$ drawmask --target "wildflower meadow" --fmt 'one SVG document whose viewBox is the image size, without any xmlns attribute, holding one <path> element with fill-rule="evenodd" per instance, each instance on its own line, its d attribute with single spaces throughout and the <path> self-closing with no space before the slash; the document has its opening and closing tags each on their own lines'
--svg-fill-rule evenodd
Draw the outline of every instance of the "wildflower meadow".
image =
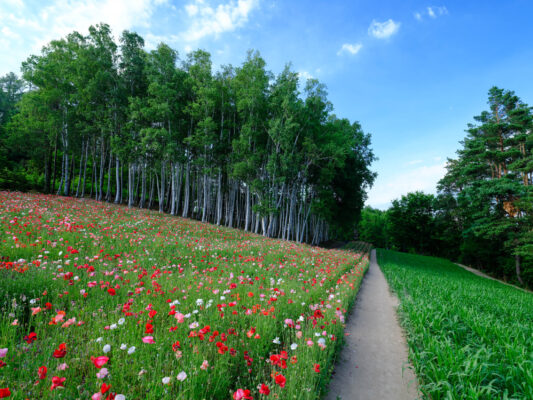
<svg viewBox="0 0 533 400">
<path fill-rule="evenodd" d="M 368 255 L 364 246 L 348 251 L 326 249 L 271 239 L 250 233 L 149 211 L 133 209 L 91 200 L 11 192 L 0 192 L 0 379 L 0 398 L 19 399 L 234 399 L 318 399 L 326 388 L 343 336 L 345 317 L 354 299 L 368 264 Z"/>
</svg>

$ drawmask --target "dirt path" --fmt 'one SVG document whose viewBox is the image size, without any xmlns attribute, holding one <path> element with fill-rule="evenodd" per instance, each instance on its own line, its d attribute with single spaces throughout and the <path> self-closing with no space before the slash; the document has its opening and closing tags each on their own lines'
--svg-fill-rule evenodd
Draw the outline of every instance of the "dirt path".
<svg viewBox="0 0 533 400">
<path fill-rule="evenodd" d="M 505 285 L 510 286 L 523 291 L 526 292 L 530 293 L 532 292 L 528 290 L 515 285 L 510 284 L 501 280 L 494 278 L 474 268 L 470 267 L 457 263 L 455 263 L 455 264 L 468 271 L 478 276 L 486 278 L 491 280 L 496 281 Z"/>
<path fill-rule="evenodd" d="M 346 344 L 342 351 L 334 373 L 326 400 L 379 400 L 383 399 L 392 400 L 412 400 L 418 397 L 416 378 L 412 371 L 407 368 L 407 346 L 396 316 L 397 300 L 389 291 L 388 284 L 376 261 L 375 249 L 371 255 L 371 263 L 358 294 L 355 306 L 347 322 L 346 331 Z"/>
</svg>

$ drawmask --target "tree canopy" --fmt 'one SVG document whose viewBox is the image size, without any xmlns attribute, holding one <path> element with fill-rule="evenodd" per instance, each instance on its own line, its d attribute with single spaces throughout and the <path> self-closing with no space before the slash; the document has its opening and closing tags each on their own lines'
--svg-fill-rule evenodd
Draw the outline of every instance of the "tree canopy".
<svg viewBox="0 0 533 400">
<path fill-rule="evenodd" d="M 347 237 L 359 220 L 366 195 L 376 176 L 369 168 L 374 159 L 369 134 L 364 133 L 360 124 L 335 116 L 324 85 L 316 80 L 303 81 L 289 64 L 277 75 L 267 70 L 265 61 L 257 51 L 250 51 L 240 67 L 224 66 L 214 72 L 210 54 L 202 50 L 193 51 L 181 59 L 177 51 L 163 43 L 151 51 L 145 51 L 143 37 L 125 30 L 115 44 L 109 25 L 90 26 L 87 36 L 74 32 L 45 46 L 39 55 L 32 55 L 22 65 L 22 80 L 10 73 L 0 81 L 0 155 L 3 172 L 0 187 L 23 190 L 32 189 L 69 196 L 88 197 L 145 208 L 156 208 L 160 211 L 247 230 L 269 236 L 317 244 L 331 236 Z"/>
</svg>

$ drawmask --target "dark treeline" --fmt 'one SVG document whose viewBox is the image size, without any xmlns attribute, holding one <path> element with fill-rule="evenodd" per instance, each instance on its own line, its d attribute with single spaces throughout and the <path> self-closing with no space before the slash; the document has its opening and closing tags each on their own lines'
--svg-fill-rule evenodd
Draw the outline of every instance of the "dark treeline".
<svg viewBox="0 0 533 400">
<path fill-rule="evenodd" d="M 493 87 L 489 92 L 489 110 L 474 118 L 475 124 L 469 124 L 456 159 L 448 159 L 446 176 L 438 183 L 438 194 L 410 193 L 392 202 L 392 206 L 386 212 L 365 207 L 358 230 L 362 240 L 373 241 L 376 246 L 448 258 L 483 269 L 499 277 L 505 277 L 533 288 L 533 125 L 532 108 L 525 104 L 512 92 Z"/>
<path fill-rule="evenodd" d="M 288 66 L 277 76 L 266 70 L 264 61 L 257 52 L 250 51 L 241 67 L 225 66 L 213 73 L 210 54 L 201 50 L 192 52 L 181 62 L 176 51 L 163 43 L 151 52 L 144 51 L 144 38 L 133 32 L 123 31 L 118 44 L 114 42 L 109 26 L 101 24 L 90 28 L 87 37 L 75 32 L 44 47 L 40 55 L 32 55 L 22 65 L 22 80 L 10 73 L 0 81 L 0 169 L 0 187 L 18 190 L 36 190 L 68 196 L 87 197 L 144 208 L 156 208 L 160 211 L 281 238 L 316 244 L 332 236 L 347 236 L 357 222 L 366 197 L 365 192 L 376 176 L 368 169 L 374 158 L 370 145 L 370 135 L 364 133 L 360 125 L 334 116 L 324 86 L 316 80 L 308 80 L 301 95 L 298 75 Z"/>
</svg>

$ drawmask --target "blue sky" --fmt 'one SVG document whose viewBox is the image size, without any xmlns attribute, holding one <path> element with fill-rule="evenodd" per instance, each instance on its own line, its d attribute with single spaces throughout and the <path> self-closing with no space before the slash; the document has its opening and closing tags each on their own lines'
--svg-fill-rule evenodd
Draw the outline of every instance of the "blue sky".
<svg viewBox="0 0 533 400">
<path fill-rule="evenodd" d="M 268 68 L 277 74 L 288 61 L 304 77 L 314 77 L 326 84 L 337 116 L 359 121 L 365 131 L 372 134 L 373 148 L 379 159 L 372 167 L 379 174 L 366 204 L 385 209 L 393 199 L 414 190 L 434 192 L 436 182 L 443 176 L 446 157 L 454 157 L 467 124 L 486 107 L 487 91 L 494 85 L 513 90 L 528 104 L 533 104 L 533 2 L 529 0 L 441 1 L 396 0 L 384 1 L 341 1 L 189 0 L 182 1 L 168 0 L 0 0 L 0 74 L 19 70 L 21 62 L 50 40 L 64 36 L 74 30 L 86 33 L 89 25 L 101 22 L 109 23 L 117 36 L 124 28 L 136 31 L 145 38 L 149 49 L 163 40 L 184 55 L 192 49 L 203 48 L 211 53 L 215 65 L 229 64 L 240 65 L 248 49 L 257 49 L 266 60 Z"/>
</svg>

